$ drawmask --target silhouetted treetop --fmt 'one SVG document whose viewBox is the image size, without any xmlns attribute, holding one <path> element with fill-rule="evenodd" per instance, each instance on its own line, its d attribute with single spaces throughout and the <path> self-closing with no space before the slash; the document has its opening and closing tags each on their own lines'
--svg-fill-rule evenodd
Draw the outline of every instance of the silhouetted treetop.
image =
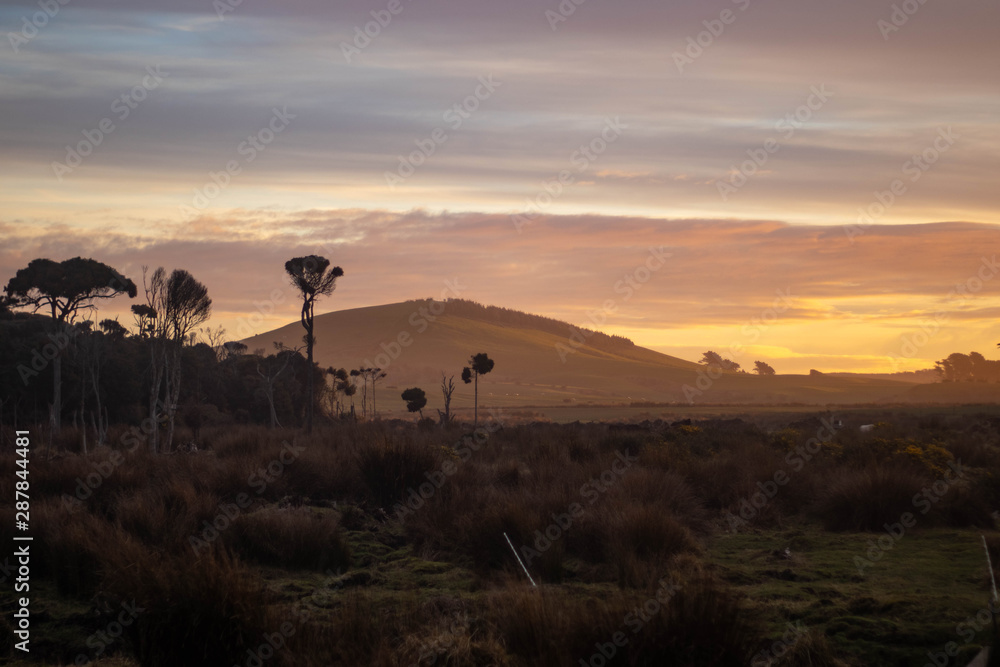
<svg viewBox="0 0 1000 667">
<path fill-rule="evenodd" d="M 53 319 L 69 322 L 79 310 L 92 308 L 91 300 L 102 298 L 111 298 L 124 293 L 133 299 L 137 294 L 137 288 L 134 282 L 111 267 L 95 260 L 78 257 L 59 262 L 42 258 L 33 260 L 10 280 L 5 289 L 10 305 L 17 307 L 32 307 L 36 310 L 48 308 Z"/>
</svg>

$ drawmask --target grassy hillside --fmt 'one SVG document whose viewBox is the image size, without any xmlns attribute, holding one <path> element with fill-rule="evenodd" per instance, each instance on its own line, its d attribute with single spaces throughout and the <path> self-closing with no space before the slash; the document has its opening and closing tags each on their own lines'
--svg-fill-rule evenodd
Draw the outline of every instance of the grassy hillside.
<svg viewBox="0 0 1000 667">
<path fill-rule="evenodd" d="M 421 386 L 428 392 L 430 413 L 441 404 L 438 387 L 442 370 L 457 377 L 472 354 L 486 351 L 496 362 L 495 371 L 484 379 L 479 398 L 482 405 L 512 407 L 561 404 L 654 402 L 688 404 L 837 404 L 922 401 L 947 402 L 954 387 L 928 384 L 917 389 L 912 382 L 847 375 L 782 375 L 770 377 L 728 373 L 715 379 L 704 376 L 704 366 L 634 345 L 626 339 L 580 329 L 555 320 L 460 300 L 435 302 L 430 299 L 326 313 L 316 318 L 317 344 L 315 356 L 321 366 L 345 367 L 380 366 L 390 375 L 378 388 L 386 398 L 379 410 L 402 412 L 398 392 L 409 386 Z M 271 350 L 274 342 L 300 347 L 303 331 L 297 322 L 281 328 L 245 340 L 251 350 Z M 453 401 L 456 408 L 472 407 L 472 392 L 460 388 Z M 960 400 L 996 400 L 973 389 L 964 391 Z"/>
</svg>

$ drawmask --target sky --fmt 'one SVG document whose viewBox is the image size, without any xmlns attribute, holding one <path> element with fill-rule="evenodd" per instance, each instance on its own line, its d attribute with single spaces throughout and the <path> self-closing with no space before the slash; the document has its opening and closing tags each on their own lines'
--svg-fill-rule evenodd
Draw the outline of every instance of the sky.
<svg viewBox="0 0 1000 667">
<path fill-rule="evenodd" d="M 373 0 L 265 2 L 261 0 L 40 0 L 0 4 L 0 281 L 35 258 L 94 257 L 141 281 L 142 266 L 186 269 L 207 285 L 215 303 L 212 324 L 242 338 L 296 320 L 298 311 L 281 267 L 292 255 L 323 254 L 345 270 L 336 292 L 318 309 L 335 310 L 446 295 L 533 312 L 629 337 L 641 345 L 695 361 L 709 348 L 750 367 L 761 358 L 781 372 L 836 371 L 887 372 L 928 368 L 951 352 L 977 350 L 994 359 L 1000 335 L 1000 267 L 996 263 L 1000 202 L 996 157 L 1000 152 L 1000 42 L 996 38 L 1000 6 L 985 0 L 848 0 L 628 1 L 592 0 Z M 128 317 L 124 298 L 99 315 Z"/>
</svg>

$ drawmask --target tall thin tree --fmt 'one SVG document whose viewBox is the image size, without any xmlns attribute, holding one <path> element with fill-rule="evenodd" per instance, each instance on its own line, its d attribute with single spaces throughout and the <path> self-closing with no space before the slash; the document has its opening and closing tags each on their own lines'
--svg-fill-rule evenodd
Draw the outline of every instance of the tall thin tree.
<svg viewBox="0 0 1000 667">
<path fill-rule="evenodd" d="M 302 300 L 300 319 L 305 332 L 304 339 L 307 350 L 307 373 L 308 401 L 306 408 L 306 420 L 305 429 L 308 434 L 312 431 L 315 402 L 315 378 L 313 357 L 315 341 L 314 329 L 315 301 L 322 296 L 330 295 L 335 289 L 336 279 L 345 274 L 340 266 L 331 267 L 329 260 L 322 256 L 310 255 L 289 260 L 285 264 L 285 271 L 289 276 L 294 287 L 299 290 Z"/>
<path fill-rule="evenodd" d="M 451 421 L 451 416 L 450 407 L 453 394 L 456 388 L 453 375 L 448 377 L 443 371 L 441 374 L 441 386 L 444 402 L 444 413 L 439 408 L 437 411 L 439 415 L 440 422 L 442 426 L 447 426 Z"/>
<path fill-rule="evenodd" d="M 181 382 L 181 356 L 183 347 L 195 329 L 210 318 L 212 301 L 206 287 L 185 270 L 175 269 L 168 277 L 163 267 L 156 268 L 148 282 L 144 266 L 144 286 L 147 303 L 145 309 L 132 308 L 141 326 L 148 327 L 151 361 L 150 418 L 158 425 L 164 416 L 167 428 L 164 449 L 169 452 L 173 439 Z M 154 453 L 160 450 L 158 429 L 154 429 L 150 446 Z M 159 413 L 161 404 L 166 414 Z"/>
<path fill-rule="evenodd" d="M 478 376 L 487 374 L 492 371 L 494 367 L 494 360 L 490 359 L 486 353 L 480 353 L 472 356 L 470 360 L 470 366 L 463 368 L 461 379 L 467 384 L 475 380 L 474 415 L 474 426 L 478 426 Z"/>
</svg>

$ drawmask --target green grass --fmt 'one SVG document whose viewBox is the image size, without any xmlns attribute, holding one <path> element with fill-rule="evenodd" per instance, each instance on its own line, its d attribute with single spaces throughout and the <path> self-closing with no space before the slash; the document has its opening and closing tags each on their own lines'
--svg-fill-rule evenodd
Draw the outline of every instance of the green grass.
<svg viewBox="0 0 1000 667">
<path fill-rule="evenodd" d="M 955 627 L 985 607 L 989 598 L 989 577 L 979 531 L 948 529 L 911 530 L 860 576 L 854 558 L 864 557 L 870 541 L 880 534 L 830 533 L 809 525 L 793 529 L 720 535 L 711 541 L 707 556 L 726 580 L 746 596 L 746 601 L 779 636 L 789 621 L 801 620 L 804 625 L 826 635 L 838 653 L 861 664 L 923 664 L 929 652 L 940 652 L 949 641 L 963 646 L 956 664 L 962 665 L 972 659 L 989 636 L 983 631 L 967 644 Z M 781 554 L 788 547 L 790 559 Z"/>
</svg>

